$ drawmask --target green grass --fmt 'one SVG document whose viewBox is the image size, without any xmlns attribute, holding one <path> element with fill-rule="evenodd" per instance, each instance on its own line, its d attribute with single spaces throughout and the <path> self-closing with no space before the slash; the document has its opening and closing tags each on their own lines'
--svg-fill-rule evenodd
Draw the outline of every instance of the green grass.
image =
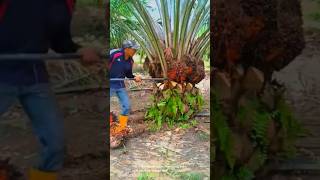
<svg viewBox="0 0 320 180">
<path fill-rule="evenodd" d="M 305 0 L 303 1 L 302 2 L 302 8 L 304 25 L 305 29 L 312 30 L 312 31 L 316 30 L 316 31 L 320 30 L 320 0 Z"/>
<path fill-rule="evenodd" d="M 194 126 L 198 125 L 198 121 L 197 120 L 193 120 L 190 122 L 192 126 Z"/>
<path fill-rule="evenodd" d="M 204 174 L 195 172 L 190 172 L 192 173 L 181 173 L 179 178 L 182 180 L 203 180 L 205 176 Z"/>
<path fill-rule="evenodd" d="M 198 125 L 198 121 L 196 120 L 192 120 L 192 121 L 184 123 L 178 123 L 178 124 L 171 127 L 171 129 L 168 125 L 168 128 L 172 130 L 173 129 L 177 128 L 177 127 L 181 129 L 189 129 Z M 162 129 L 160 128 L 154 123 L 149 123 L 148 126 L 148 130 L 151 132 L 157 132 Z M 204 139 L 206 139 L 205 137 Z"/>
<path fill-rule="evenodd" d="M 186 123 L 181 123 L 177 124 L 179 125 L 179 128 L 184 129 L 189 129 L 198 125 L 198 121 L 196 120 L 192 120 Z"/>
<path fill-rule="evenodd" d="M 164 175 L 168 176 L 173 179 L 180 180 L 202 180 L 208 177 L 206 174 L 198 172 L 182 172 L 181 169 L 182 167 L 177 164 L 173 162 L 171 162 L 171 163 L 162 167 L 162 169 L 161 174 Z"/>
<path fill-rule="evenodd" d="M 317 12 L 309 14 L 309 16 L 312 20 L 317 21 L 319 21 L 320 23 L 320 12 Z"/>
<path fill-rule="evenodd" d="M 208 141 L 210 139 L 210 135 L 204 132 L 199 132 L 196 134 L 199 140 L 202 141 Z"/>
<path fill-rule="evenodd" d="M 196 172 L 170 172 L 172 173 L 166 174 L 170 177 L 179 180 L 202 180 L 206 177 L 208 177 L 205 174 Z M 165 177 L 163 176 L 169 177 L 167 176 L 163 174 L 156 175 L 155 173 L 145 172 L 141 172 L 137 178 L 137 180 L 155 180 L 159 178 L 157 177 Z"/>
<path fill-rule="evenodd" d="M 206 71 L 210 71 L 210 61 L 208 60 L 209 61 L 205 60 L 204 63 L 205 69 Z"/>
<path fill-rule="evenodd" d="M 148 130 L 151 132 L 158 132 L 160 129 L 157 125 L 153 123 L 149 123 L 148 126 Z"/>
<path fill-rule="evenodd" d="M 188 129 L 192 127 L 189 123 L 182 123 L 178 126 L 182 129 Z"/>
<path fill-rule="evenodd" d="M 152 173 L 147 172 L 144 172 L 140 173 L 140 174 L 137 179 L 138 180 L 155 180 L 156 178 L 155 179 L 156 176 Z"/>
</svg>

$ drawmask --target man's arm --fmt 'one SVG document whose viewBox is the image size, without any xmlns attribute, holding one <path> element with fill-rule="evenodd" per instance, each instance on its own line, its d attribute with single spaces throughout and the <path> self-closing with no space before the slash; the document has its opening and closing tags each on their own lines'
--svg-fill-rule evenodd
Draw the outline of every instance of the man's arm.
<svg viewBox="0 0 320 180">
<path fill-rule="evenodd" d="M 125 74 L 127 78 L 135 78 L 135 74 L 134 76 L 132 71 L 133 69 L 133 62 L 134 64 L 133 60 L 130 60 L 131 66 L 132 67 L 128 68 Z"/>
<path fill-rule="evenodd" d="M 133 71 L 133 65 L 134 61 L 132 59 L 130 60 L 131 66 L 126 72 L 126 77 L 129 78 L 135 78 L 133 79 L 137 82 L 141 82 L 142 80 L 141 76 L 137 75 L 138 76 L 134 75 L 133 74 L 132 69 Z"/>
</svg>

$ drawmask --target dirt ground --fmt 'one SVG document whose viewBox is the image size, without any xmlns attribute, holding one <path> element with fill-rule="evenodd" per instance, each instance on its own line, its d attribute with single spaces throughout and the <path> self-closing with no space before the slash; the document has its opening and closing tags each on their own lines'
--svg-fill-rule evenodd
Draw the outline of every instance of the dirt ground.
<svg viewBox="0 0 320 180">
<path fill-rule="evenodd" d="M 160 169 L 167 172 L 172 177 L 174 172 L 182 171 L 197 172 L 202 173 L 205 175 L 209 175 L 209 135 L 195 128 L 191 128 L 186 130 L 172 131 L 166 131 L 155 133 L 146 133 L 141 136 L 127 140 L 126 147 L 111 152 L 111 179 L 117 179 L 115 175 L 119 174 L 118 179 L 136 174 L 133 172 L 140 173 L 139 169 L 150 172 L 152 170 Z M 107 166 L 106 157 L 107 153 L 106 140 L 107 135 L 105 126 L 106 112 L 108 105 L 105 92 L 99 92 L 95 91 L 85 93 L 57 95 L 60 108 L 65 118 L 65 124 L 67 143 L 67 152 L 66 157 L 65 168 L 61 173 L 62 180 L 98 180 L 107 178 Z M 29 120 L 19 104 L 15 104 L 10 110 L 1 117 L 0 126 L 0 157 L 4 159 L 9 157 L 11 163 L 17 167 L 19 171 L 25 173 L 36 161 L 38 157 L 38 143 L 32 131 Z M 133 104 L 134 110 L 145 108 L 145 104 L 140 102 L 147 102 L 150 94 L 143 91 L 135 91 L 130 94 Z M 198 127 L 209 128 L 208 118 L 199 118 L 199 123 Z M 207 100 L 209 95 L 207 92 L 206 98 Z M 207 103 L 206 107 L 207 111 L 209 107 Z M 209 81 L 208 77 L 205 81 Z M 140 101 L 136 101 L 137 97 Z"/>
<path fill-rule="evenodd" d="M 319 74 L 320 64 L 320 33 L 306 34 L 306 47 L 301 55 L 296 58 L 292 63 L 280 72 L 275 74 L 275 78 L 286 85 L 287 91 L 287 98 L 293 108 L 296 118 L 302 122 L 304 126 L 310 133 L 307 137 L 303 137 L 298 141 L 297 146 L 299 151 L 298 157 L 306 160 L 318 163 L 318 167 L 314 165 L 311 167 L 315 169 L 310 172 L 307 171 L 303 173 L 299 172 L 292 172 L 286 175 L 280 174 L 274 176 L 274 180 L 282 180 L 287 179 L 298 180 L 313 180 L 320 179 L 320 133 L 320 123 L 319 119 L 320 115 L 320 78 Z"/>
<path fill-rule="evenodd" d="M 287 89 L 287 97 L 293 107 L 295 111 L 296 117 L 301 120 L 308 129 L 312 131 L 313 139 L 303 139 L 304 142 L 298 144 L 302 147 L 307 147 L 311 144 L 306 144 L 306 140 L 308 140 L 308 143 L 312 142 L 320 137 L 319 131 L 314 131 L 320 129 L 320 124 L 319 120 L 320 110 L 319 106 L 320 104 L 320 78 L 319 74 L 320 62 L 320 32 L 319 34 L 307 38 L 307 46 L 303 52 L 304 53 L 282 71 L 276 74 L 275 77 L 281 82 L 285 84 Z M 311 151 L 313 151 L 315 155 L 320 156 L 320 143 L 318 145 L 314 143 Z"/>
<path fill-rule="evenodd" d="M 179 179 L 182 173 L 197 173 L 203 176 L 203 179 L 209 179 L 210 165 L 210 155 L 209 151 L 210 145 L 209 141 L 210 131 L 209 117 L 197 117 L 196 119 L 198 123 L 196 126 L 185 129 L 179 128 L 179 126 L 172 129 L 166 129 L 156 132 L 147 131 L 140 135 L 133 138 L 129 138 L 121 148 L 112 150 L 110 152 L 110 178 L 115 180 L 120 179 L 135 179 L 144 172 L 154 174 L 155 179 Z M 150 102 L 151 93 L 147 91 L 131 91 L 129 95 L 132 102 L 132 111 L 135 112 L 147 108 L 151 101 Z M 205 112 L 209 112 L 209 101 L 210 97 L 209 93 L 210 85 L 210 79 L 208 75 L 202 82 L 197 85 L 204 93 L 206 104 L 204 110 Z M 119 112 L 118 100 L 112 97 L 110 107 L 111 111 L 115 112 Z M 144 88 L 152 86 L 150 83 L 146 83 L 142 86 L 138 88 Z M 134 128 L 135 125 L 131 123 L 129 118 L 129 124 Z M 128 84 L 128 87 L 135 86 L 135 84 Z"/>
</svg>

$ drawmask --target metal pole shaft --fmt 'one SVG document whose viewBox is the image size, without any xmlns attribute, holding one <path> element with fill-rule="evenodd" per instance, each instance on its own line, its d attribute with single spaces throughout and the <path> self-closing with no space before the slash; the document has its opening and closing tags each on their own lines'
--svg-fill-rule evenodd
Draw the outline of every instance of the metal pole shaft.
<svg viewBox="0 0 320 180">
<path fill-rule="evenodd" d="M 144 78 L 141 80 L 148 81 L 156 81 L 167 80 L 167 78 Z M 134 78 L 111 78 L 110 81 L 119 81 L 130 80 L 134 80 Z"/>
<path fill-rule="evenodd" d="M 0 63 L 1 61 L 14 60 L 24 61 L 43 60 L 57 60 L 76 59 L 80 59 L 81 57 L 81 55 L 77 53 L 66 53 L 62 54 L 54 53 L 43 54 L 31 53 L 21 53 L 17 54 L 0 54 Z M 148 81 L 158 81 L 165 80 L 168 78 L 145 78 L 141 80 Z M 110 81 L 119 81 L 130 80 L 134 80 L 134 78 L 111 78 Z M 106 59 L 108 58 L 107 55 L 101 55 L 100 54 L 101 58 Z"/>
<path fill-rule="evenodd" d="M 0 54 L 0 61 L 7 60 L 15 60 L 24 61 L 43 60 L 57 60 L 74 59 L 80 59 L 81 57 L 81 55 L 77 53 L 67 53 L 61 54 L 55 53 L 41 54 L 37 54 L 22 53 L 18 54 Z M 103 58 L 107 58 L 107 56 L 105 55 L 100 55 L 102 59 Z"/>
</svg>

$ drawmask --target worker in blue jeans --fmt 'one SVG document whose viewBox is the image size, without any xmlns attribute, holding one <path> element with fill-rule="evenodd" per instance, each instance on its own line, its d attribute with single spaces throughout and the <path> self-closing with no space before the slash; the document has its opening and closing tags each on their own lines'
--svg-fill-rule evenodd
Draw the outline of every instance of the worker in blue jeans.
<svg viewBox="0 0 320 180">
<path fill-rule="evenodd" d="M 62 114 L 60 113 L 53 93 L 50 87 L 45 62 L 37 60 L 22 61 L 16 60 L 0 60 L 0 115 L 7 111 L 10 106 L 17 100 L 21 103 L 25 111 L 30 118 L 35 135 L 37 136 L 41 145 L 40 161 L 35 167 L 31 168 L 29 175 L 29 180 L 57 180 L 57 172 L 63 167 L 63 163 L 65 147 L 63 120 Z M 71 37 L 70 26 L 74 0 L 30 0 L 26 1 L 16 0 L 0 0 L 0 54 L 39 53 L 47 53 L 50 48 L 59 53 L 66 53 L 79 52 L 82 56 L 82 63 L 88 65 L 100 60 L 98 54 L 93 48 L 82 48 L 73 42 Z"/>
<path fill-rule="evenodd" d="M 132 58 L 136 52 L 139 47 L 134 40 L 127 40 L 123 42 L 122 48 L 118 49 L 111 50 L 110 55 L 108 66 L 109 66 L 109 72 L 110 78 L 133 78 L 137 82 L 141 82 L 141 76 L 137 76 L 133 75 L 132 70 L 134 62 Z M 115 130 L 116 133 L 122 131 L 127 128 L 128 116 L 131 109 L 131 105 L 129 97 L 123 80 L 119 81 L 110 81 L 110 97 L 115 95 L 118 97 L 121 107 L 121 113 L 119 116 L 119 123 Z"/>
<path fill-rule="evenodd" d="M 65 143 L 64 142 L 63 118 L 57 107 L 54 95 L 50 89 L 49 84 L 45 83 L 31 85 L 19 86 L 2 83 L 0 86 L 0 115 L 7 111 L 10 106 L 18 99 L 26 112 L 30 119 L 35 133 L 38 137 L 42 145 L 41 160 L 36 168 L 43 171 L 51 171 L 51 172 L 59 170 L 62 167 Z"/>
</svg>

